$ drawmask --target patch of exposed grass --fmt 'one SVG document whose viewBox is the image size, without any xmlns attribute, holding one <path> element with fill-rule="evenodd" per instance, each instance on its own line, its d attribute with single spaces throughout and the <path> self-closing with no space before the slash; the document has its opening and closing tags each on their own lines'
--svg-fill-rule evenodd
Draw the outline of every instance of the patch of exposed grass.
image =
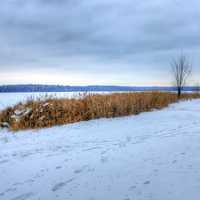
<svg viewBox="0 0 200 200">
<path fill-rule="evenodd" d="M 48 127 L 70 123 L 82 121 L 86 121 L 91 119 L 106 118 L 110 118 L 122 116 L 134 115 L 143 112 L 150 111 L 153 109 L 160 109 L 167 106 L 171 103 L 177 102 L 178 101 L 176 93 L 164 92 L 141 92 L 139 93 L 121 93 L 105 94 L 90 94 L 80 97 L 82 98 L 64 99 L 51 98 L 44 100 L 30 100 L 25 103 L 20 103 L 12 107 L 7 108 L 0 113 L 0 122 L 1 126 L 6 126 L 10 128 L 10 130 L 16 131 L 20 130 Z M 200 98 L 200 94 L 189 93 L 182 95 L 181 99 L 187 99 Z"/>
</svg>

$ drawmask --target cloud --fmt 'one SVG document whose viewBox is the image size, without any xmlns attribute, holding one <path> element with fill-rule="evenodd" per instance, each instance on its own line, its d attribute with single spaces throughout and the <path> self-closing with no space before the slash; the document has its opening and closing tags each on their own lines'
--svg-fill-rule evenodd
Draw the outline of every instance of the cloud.
<svg viewBox="0 0 200 200">
<path fill-rule="evenodd" d="M 3 71 L 15 71 L 19 69 L 26 70 L 36 68 L 55 68 L 76 73 L 86 72 L 94 74 L 100 72 L 113 74 L 122 72 L 127 73 L 134 72 L 140 74 L 150 71 L 166 73 L 169 58 L 183 50 L 189 54 L 191 58 L 195 60 L 195 64 L 198 65 L 196 57 L 198 55 L 200 43 L 199 36 L 200 28 L 198 20 L 200 16 L 200 4 L 195 0 L 188 1 L 174 0 L 155 0 L 151 1 L 129 0 L 95 0 L 91 1 L 73 0 L 2 0 L 0 8 L 0 69 Z M 152 77 L 148 80 L 151 81 Z"/>
</svg>

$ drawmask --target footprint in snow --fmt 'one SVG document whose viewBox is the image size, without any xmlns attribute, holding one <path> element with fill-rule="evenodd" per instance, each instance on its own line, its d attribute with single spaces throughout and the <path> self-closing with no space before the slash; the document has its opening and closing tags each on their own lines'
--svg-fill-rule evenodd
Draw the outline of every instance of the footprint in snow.
<svg viewBox="0 0 200 200">
<path fill-rule="evenodd" d="M 105 151 L 102 151 L 101 154 L 102 155 L 107 153 L 106 149 Z"/>
<path fill-rule="evenodd" d="M 18 190 L 15 188 L 9 188 L 4 192 L 8 193 L 6 192 L 12 192 Z"/>
<path fill-rule="evenodd" d="M 129 190 L 133 190 L 136 189 L 136 186 L 134 185 L 130 187 Z"/>
<path fill-rule="evenodd" d="M 12 186 L 23 185 L 23 183 L 21 182 L 17 182 L 12 184 L 14 185 Z"/>
<path fill-rule="evenodd" d="M 127 136 L 126 138 L 127 142 L 131 142 L 132 138 L 131 136 Z"/>
<path fill-rule="evenodd" d="M 146 185 L 152 183 L 149 181 L 144 181 L 146 182 L 142 183 Z"/>
<path fill-rule="evenodd" d="M 173 159 L 172 164 L 174 164 L 178 161 L 176 160 L 174 160 Z"/>
<path fill-rule="evenodd" d="M 72 178 L 64 182 L 61 182 L 53 186 L 52 191 L 55 192 L 61 189 L 69 183 L 73 181 L 75 179 Z"/>
<path fill-rule="evenodd" d="M 7 160 L 2 160 L 1 159 L 0 164 L 3 164 L 9 162 L 9 160 L 5 159 Z"/>
<path fill-rule="evenodd" d="M 4 196 L 5 193 L 3 191 L 1 194 L 0 192 L 0 196 Z"/>
<path fill-rule="evenodd" d="M 73 173 L 77 174 L 82 172 L 84 170 L 82 169 L 77 169 L 73 171 L 75 172 Z"/>
<path fill-rule="evenodd" d="M 101 163 L 105 163 L 108 162 L 108 158 L 103 156 L 101 158 Z"/>
<path fill-rule="evenodd" d="M 25 193 L 21 195 L 15 197 L 10 200 L 27 200 L 34 195 L 34 194 L 30 192 L 31 193 Z"/>
<path fill-rule="evenodd" d="M 29 179 L 24 182 L 26 183 L 32 183 L 36 181 L 32 179 L 31 179 Z"/>
<path fill-rule="evenodd" d="M 126 143 L 125 142 L 121 142 L 118 144 L 119 148 L 123 148 L 126 147 Z"/>
<path fill-rule="evenodd" d="M 85 165 L 80 168 L 73 171 L 75 172 L 73 173 L 77 174 L 82 172 L 89 166 Z"/>
</svg>

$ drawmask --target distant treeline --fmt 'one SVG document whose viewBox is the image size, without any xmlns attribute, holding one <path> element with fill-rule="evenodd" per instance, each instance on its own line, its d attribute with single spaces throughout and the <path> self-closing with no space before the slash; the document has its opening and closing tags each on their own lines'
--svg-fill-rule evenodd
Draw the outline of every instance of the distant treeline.
<svg viewBox="0 0 200 200">
<path fill-rule="evenodd" d="M 168 87 L 148 86 L 144 86 L 146 87 L 138 86 L 91 86 L 73 86 L 53 85 L 35 85 L 29 84 L 27 85 L 4 85 L 0 86 L 0 93 L 7 92 L 74 92 L 101 91 L 127 91 L 157 91 L 155 90 L 164 91 L 175 91 L 176 89 L 176 87 Z M 197 87 L 187 86 L 182 89 L 185 91 L 198 91 L 200 90 L 199 87 Z"/>
</svg>

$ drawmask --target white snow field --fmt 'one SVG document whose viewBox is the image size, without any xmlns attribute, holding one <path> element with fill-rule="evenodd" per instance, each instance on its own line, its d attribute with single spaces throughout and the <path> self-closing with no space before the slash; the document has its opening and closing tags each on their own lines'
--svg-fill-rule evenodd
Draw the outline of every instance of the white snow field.
<svg viewBox="0 0 200 200">
<path fill-rule="evenodd" d="M 0 130 L 0 200 L 151 200 L 198 200 L 200 197 L 200 100 L 193 100 L 173 104 L 167 108 L 159 111 L 144 113 L 134 116 L 111 119 L 101 119 L 67 125 L 45 129 L 24 131 L 13 134 L 5 130 Z"/>
<path fill-rule="evenodd" d="M 108 94 L 113 92 L 93 92 L 89 91 L 91 92 L 45 92 L 36 92 L 18 93 L 0 93 L 0 110 L 4 109 L 5 107 L 14 105 L 20 102 L 24 102 L 31 99 L 37 100 L 38 99 L 44 99 L 52 97 L 55 98 L 79 98 L 81 94 L 82 95 L 87 93 L 88 94 Z"/>
<path fill-rule="evenodd" d="M 49 92 L 45 93 L 41 92 L 28 92 L 26 93 L 0 93 L 0 110 L 4 109 L 5 107 L 14 105 L 20 102 L 24 102 L 30 99 L 36 99 L 41 98 L 39 99 L 44 99 L 48 97 L 65 98 L 69 98 L 78 96 L 79 92 Z"/>
</svg>

